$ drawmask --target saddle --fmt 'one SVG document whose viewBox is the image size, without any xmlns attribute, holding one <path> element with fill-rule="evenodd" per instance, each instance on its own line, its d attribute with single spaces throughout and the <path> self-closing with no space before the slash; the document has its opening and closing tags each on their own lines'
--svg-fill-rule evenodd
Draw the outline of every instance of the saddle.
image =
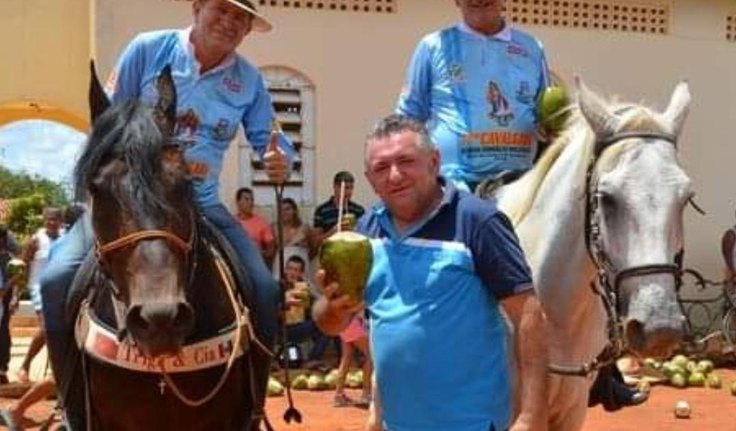
<svg viewBox="0 0 736 431">
<path fill-rule="evenodd" d="M 86 387 L 83 377 L 83 362 L 80 349 L 72 348 L 67 351 L 66 358 L 60 368 L 64 375 L 56 376 L 61 396 L 67 415 L 68 422 L 71 430 L 83 430 L 87 421 L 84 417 L 87 410 Z M 79 314 L 85 301 L 108 288 L 112 288 L 111 282 L 98 262 L 96 251 L 91 249 L 75 275 L 74 280 L 66 296 L 64 307 L 64 319 L 69 328 L 74 328 Z M 211 247 L 225 260 L 226 266 L 236 284 L 234 293 L 239 302 L 249 310 L 252 306 L 253 286 L 243 267 L 239 263 L 239 258 L 227 239 L 205 217 L 197 217 L 197 233 L 207 252 L 214 254 Z M 262 398 L 266 395 L 258 393 L 253 415 L 262 418 Z M 108 299 L 102 307 L 112 307 L 112 301 Z M 250 314 L 250 319 L 256 327 L 255 314 Z M 261 361 L 259 354 L 255 360 Z M 249 362 L 248 367 L 254 366 Z"/>
<path fill-rule="evenodd" d="M 495 192 L 501 187 L 511 183 L 520 178 L 526 171 L 512 170 L 506 170 L 494 176 L 489 177 L 481 181 L 475 189 L 475 195 L 483 199 L 488 199 L 494 196 Z"/>
</svg>

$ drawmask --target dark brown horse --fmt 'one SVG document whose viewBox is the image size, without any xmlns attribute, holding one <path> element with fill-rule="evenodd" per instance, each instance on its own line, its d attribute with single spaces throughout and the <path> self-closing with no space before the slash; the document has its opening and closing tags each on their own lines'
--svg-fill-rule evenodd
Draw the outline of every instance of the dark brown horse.
<svg viewBox="0 0 736 431">
<path fill-rule="evenodd" d="M 110 106 L 94 74 L 90 91 L 93 131 L 77 166 L 77 188 L 86 191 L 91 201 L 91 217 L 97 248 L 75 281 L 77 293 L 82 285 L 92 284 L 85 292 L 76 327 L 87 406 L 87 426 L 94 430 L 256 430 L 263 400 L 263 377 L 268 371 L 269 359 L 254 339 L 248 311 L 249 299 L 238 296 L 235 279 L 248 281 L 229 269 L 223 256 L 230 254 L 216 233 L 197 214 L 183 152 L 185 144 L 171 138 L 175 122 L 176 92 L 167 67 L 158 79 L 159 100 L 155 108 L 133 101 Z"/>
</svg>

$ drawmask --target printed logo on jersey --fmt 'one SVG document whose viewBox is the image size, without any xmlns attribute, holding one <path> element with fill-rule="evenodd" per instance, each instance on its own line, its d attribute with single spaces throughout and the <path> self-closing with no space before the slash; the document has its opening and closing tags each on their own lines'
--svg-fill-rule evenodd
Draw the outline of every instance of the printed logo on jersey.
<svg viewBox="0 0 736 431">
<path fill-rule="evenodd" d="M 516 100 L 522 103 L 527 104 L 533 104 L 535 96 L 532 91 L 531 85 L 529 81 L 520 81 L 517 88 L 516 93 Z"/>
<path fill-rule="evenodd" d="M 221 140 L 227 140 L 231 139 L 234 133 L 231 129 L 229 121 L 227 119 L 221 118 L 217 122 L 213 130 L 213 133 L 216 139 Z"/>
<path fill-rule="evenodd" d="M 193 109 L 190 108 L 181 114 L 177 117 L 177 135 L 186 137 L 190 137 L 194 135 L 198 131 L 200 125 L 200 121 L 199 117 Z"/>
<path fill-rule="evenodd" d="M 192 179 L 202 181 L 206 179 L 209 173 L 210 169 L 208 164 L 203 162 L 195 161 L 188 161 L 187 164 L 188 172 Z"/>
<path fill-rule="evenodd" d="M 466 81 L 465 77 L 464 72 L 460 64 L 451 64 L 448 70 L 450 83 L 454 84 L 458 84 L 463 83 Z"/>
<path fill-rule="evenodd" d="M 514 114 L 511 110 L 508 100 L 502 91 L 500 86 L 496 82 L 492 80 L 488 82 L 486 94 L 486 99 L 489 105 L 488 116 L 490 119 L 495 121 L 499 126 L 504 127 L 508 126 L 510 122 L 514 119 Z"/>
</svg>

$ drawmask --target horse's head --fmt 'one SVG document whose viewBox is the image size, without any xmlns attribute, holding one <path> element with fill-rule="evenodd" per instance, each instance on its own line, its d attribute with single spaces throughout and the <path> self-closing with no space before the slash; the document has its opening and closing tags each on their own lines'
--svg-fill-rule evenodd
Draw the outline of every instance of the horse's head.
<svg viewBox="0 0 736 431">
<path fill-rule="evenodd" d="M 194 320 L 192 308 L 187 301 L 186 294 L 195 228 L 191 190 L 182 148 L 170 139 L 175 123 L 176 93 L 168 66 L 158 78 L 159 101 L 154 108 L 133 100 L 110 106 L 93 69 L 90 90 L 90 105 L 93 127 L 87 146 L 77 165 L 77 192 L 89 195 L 92 203 L 91 212 L 99 261 L 114 287 L 115 296 L 124 311 L 117 324 L 124 326 L 141 351 L 151 357 L 176 353 L 192 329 Z"/>
<path fill-rule="evenodd" d="M 662 114 L 638 105 L 609 106 L 579 82 L 579 109 L 596 137 L 588 177 L 587 228 L 587 243 L 594 261 L 605 270 L 616 296 L 626 344 L 633 353 L 645 356 L 667 356 L 682 338 L 684 318 L 677 299 L 676 286 L 680 271 L 674 260 L 683 247 L 683 210 L 693 194 L 690 179 L 677 161 L 677 140 L 687 114 L 690 98 L 687 83 L 680 83 L 674 91 L 668 107 Z"/>
</svg>

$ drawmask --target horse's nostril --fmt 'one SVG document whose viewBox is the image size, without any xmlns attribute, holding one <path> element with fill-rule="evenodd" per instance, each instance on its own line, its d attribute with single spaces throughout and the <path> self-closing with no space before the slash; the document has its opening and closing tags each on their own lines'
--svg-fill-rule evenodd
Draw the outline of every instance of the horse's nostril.
<svg viewBox="0 0 736 431">
<path fill-rule="evenodd" d="M 173 328 L 177 331 L 186 334 L 191 331 L 194 324 L 194 313 L 192 308 L 188 303 L 183 302 L 178 304 L 177 310 L 173 324 Z"/>
<path fill-rule="evenodd" d="M 176 303 L 151 303 L 140 305 L 131 306 L 126 317 L 126 323 L 128 328 L 134 335 L 140 339 L 146 339 L 160 335 L 169 334 L 169 336 L 182 337 L 187 335 L 193 327 L 194 321 L 194 313 L 192 307 L 185 302 L 180 302 Z"/>
<path fill-rule="evenodd" d="M 129 308 L 126 319 L 126 324 L 129 329 L 141 331 L 147 331 L 149 324 L 147 320 L 143 318 L 141 313 L 142 309 L 142 305 L 137 305 Z"/>
<path fill-rule="evenodd" d="M 631 319 L 626 322 L 624 328 L 625 336 L 631 346 L 639 346 L 643 344 L 644 340 L 644 327 L 643 323 L 635 319 Z"/>
</svg>

